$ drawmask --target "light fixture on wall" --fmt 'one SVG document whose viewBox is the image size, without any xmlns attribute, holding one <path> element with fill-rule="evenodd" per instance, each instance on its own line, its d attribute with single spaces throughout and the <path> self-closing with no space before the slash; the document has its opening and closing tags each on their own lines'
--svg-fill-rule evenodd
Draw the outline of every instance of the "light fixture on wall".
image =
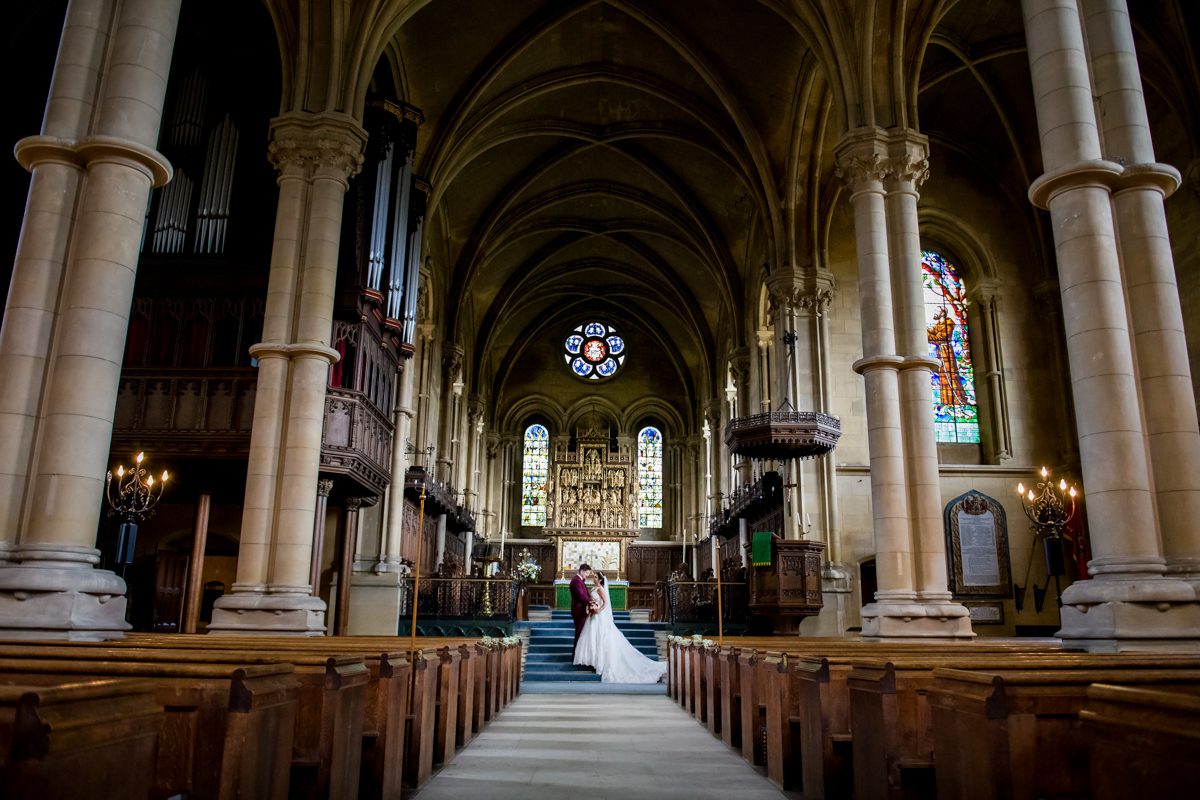
<svg viewBox="0 0 1200 800">
<path fill-rule="evenodd" d="M 110 516 L 118 517 L 121 521 L 118 536 L 115 560 L 123 577 L 127 566 L 133 562 L 136 543 L 138 523 L 152 516 L 169 480 L 169 472 L 164 469 L 159 479 L 144 465 L 145 453 L 140 451 L 136 456 L 132 467 L 127 471 L 123 465 L 118 465 L 116 472 L 108 470 L 105 481 L 105 496 L 110 508 Z"/>
<path fill-rule="evenodd" d="M 1041 541 L 1046 568 L 1046 583 L 1043 587 L 1033 586 L 1036 611 L 1041 612 L 1051 577 L 1055 581 L 1057 601 L 1061 608 L 1061 576 L 1066 575 L 1066 561 L 1063 545 L 1065 538 L 1062 533 L 1074 518 L 1077 510 L 1076 499 L 1080 494 L 1076 486 L 1061 478 L 1056 484 L 1050 477 L 1050 470 L 1043 465 L 1034 487 L 1028 487 L 1018 482 L 1017 491 L 1021 499 L 1023 510 L 1030 521 L 1035 534 L 1034 548 Z M 1029 575 L 1034 561 L 1032 548 L 1024 586 L 1014 585 L 1014 598 L 1018 612 L 1023 608 L 1025 590 L 1029 584 Z"/>
</svg>

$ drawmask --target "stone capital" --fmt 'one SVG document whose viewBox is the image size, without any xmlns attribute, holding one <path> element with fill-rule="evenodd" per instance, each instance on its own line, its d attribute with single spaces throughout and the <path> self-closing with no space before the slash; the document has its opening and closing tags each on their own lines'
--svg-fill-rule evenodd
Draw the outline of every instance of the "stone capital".
<svg viewBox="0 0 1200 800">
<path fill-rule="evenodd" d="M 885 130 L 880 128 L 864 127 L 847 132 L 835 148 L 837 175 L 854 195 L 864 191 L 882 192 L 915 191 L 929 176 L 928 137 L 912 129 Z"/>
<path fill-rule="evenodd" d="M 317 496 L 328 498 L 330 495 L 334 486 L 335 481 L 331 478 L 319 478 L 317 484 Z"/>
<path fill-rule="evenodd" d="M 771 318 L 777 320 L 780 313 L 806 313 L 820 316 L 826 311 L 834 295 L 834 280 L 832 274 L 825 270 L 814 270 L 779 269 L 767 276 L 766 280 Z"/>
<path fill-rule="evenodd" d="M 463 347 L 455 343 L 445 343 L 443 347 L 443 356 L 442 363 L 447 383 L 452 383 L 458 380 L 462 373 L 462 369 L 465 352 Z"/>
<path fill-rule="evenodd" d="M 730 372 L 734 382 L 739 388 L 747 385 L 750 378 L 751 356 L 750 347 L 740 347 L 735 349 L 730 353 L 729 364 Z"/>
<path fill-rule="evenodd" d="M 308 180 L 319 178 L 336 180 L 346 186 L 362 165 L 368 136 L 365 130 L 350 116 L 334 112 L 311 113 L 289 112 L 273 119 L 270 125 L 268 152 L 268 159 L 283 177 L 296 177 Z"/>
<path fill-rule="evenodd" d="M 970 301 L 977 304 L 983 308 L 990 307 L 994 302 L 999 292 L 999 285 L 996 281 L 988 279 L 983 279 L 976 282 L 969 292 Z"/>
</svg>

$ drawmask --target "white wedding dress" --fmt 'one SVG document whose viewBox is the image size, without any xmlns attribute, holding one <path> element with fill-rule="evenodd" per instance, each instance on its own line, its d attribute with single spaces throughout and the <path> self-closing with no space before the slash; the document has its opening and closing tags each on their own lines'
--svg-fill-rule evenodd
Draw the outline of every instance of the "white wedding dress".
<svg viewBox="0 0 1200 800">
<path fill-rule="evenodd" d="M 664 677 L 667 667 L 666 663 L 650 659 L 637 650 L 615 625 L 606 587 L 591 588 L 592 599 L 601 604 L 601 608 L 586 621 L 575 650 L 574 664 L 592 666 L 600 676 L 604 683 L 641 684 L 656 683 Z"/>
</svg>

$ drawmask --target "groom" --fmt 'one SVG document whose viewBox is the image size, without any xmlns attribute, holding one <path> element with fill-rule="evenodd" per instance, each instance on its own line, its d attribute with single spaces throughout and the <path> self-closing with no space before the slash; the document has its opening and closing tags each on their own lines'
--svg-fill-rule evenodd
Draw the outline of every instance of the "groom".
<svg viewBox="0 0 1200 800">
<path fill-rule="evenodd" d="M 591 566 L 585 563 L 580 565 L 576 573 L 570 581 L 571 607 L 571 614 L 574 624 L 574 634 L 573 655 L 585 623 L 588 617 L 593 611 L 593 606 L 587 585 L 587 581 L 592 577 L 592 571 Z"/>
</svg>

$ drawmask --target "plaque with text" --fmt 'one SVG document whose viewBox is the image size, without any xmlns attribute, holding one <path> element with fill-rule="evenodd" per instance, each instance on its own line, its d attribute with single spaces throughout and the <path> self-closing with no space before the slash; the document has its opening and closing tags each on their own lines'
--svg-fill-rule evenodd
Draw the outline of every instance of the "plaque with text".
<svg viewBox="0 0 1200 800">
<path fill-rule="evenodd" d="M 1012 594 L 1005 511 L 998 501 L 973 489 L 947 504 L 944 515 L 947 543 L 950 589 L 957 596 L 988 597 L 1006 597 Z"/>
</svg>

